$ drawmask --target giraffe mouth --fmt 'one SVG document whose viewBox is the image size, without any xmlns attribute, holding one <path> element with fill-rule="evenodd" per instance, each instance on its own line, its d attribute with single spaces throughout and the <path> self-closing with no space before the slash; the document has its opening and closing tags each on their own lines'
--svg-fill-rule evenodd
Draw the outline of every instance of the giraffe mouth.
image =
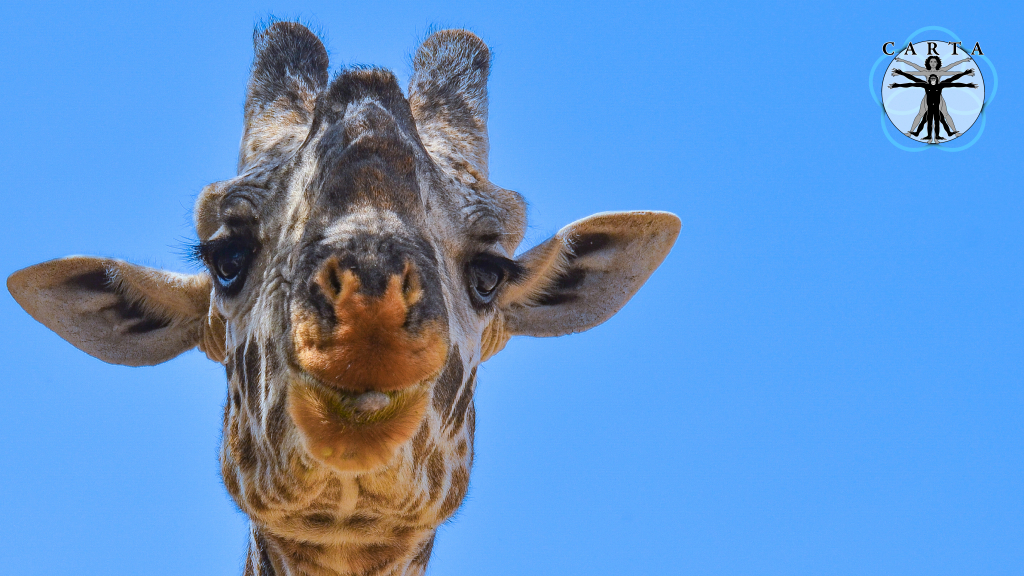
<svg viewBox="0 0 1024 576">
<path fill-rule="evenodd" d="M 406 388 L 392 391 L 369 390 L 359 391 L 341 389 L 324 383 L 312 376 L 295 370 L 288 393 L 288 412 L 301 434 L 306 448 L 312 455 L 337 470 L 347 472 L 372 470 L 384 465 L 394 457 L 399 446 L 409 441 L 422 422 L 430 395 L 431 378 Z"/>
<path fill-rule="evenodd" d="M 423 394 L 429 384 L 429 380 L 425 380 L 413 386 L 404 389 L 391 391 L 369 390 L 363 391 L 348 390 L 327 384 L 304 371 L 297 370 L 295 382 L 302 391 L 317 401 L 330 416 L 344 420 L 353 424 L 371 424 L 389 420 L 395 417 L 409 404 L 408 400 Z"/>
</svg>

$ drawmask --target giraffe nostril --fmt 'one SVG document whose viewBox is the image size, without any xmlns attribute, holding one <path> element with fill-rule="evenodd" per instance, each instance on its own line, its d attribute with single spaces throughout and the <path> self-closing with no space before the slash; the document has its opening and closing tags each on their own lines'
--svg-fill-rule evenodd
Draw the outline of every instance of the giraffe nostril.
<svg viewBox="0 0 1024 576">
<path fill-rule="evenodd" d="M 336 258 L 330 258 L 321 268 L 316 277 L 314 282 L 320 289 L 330 302 L 335 302 L 349 295 L 359 288 L 359 280 L 351 270 L 342 270 Z"/>
<path fill-rule="evenodd" d="M 403 273 L 403 283 L 402 288 L 403 294 L 409 294 L 412 289 L 412 279 L 409 273 L 409 267 L 407 264 Z"/>
<path fill-rule="evenodd" d="M 422 286 L 418 272 L 414 264 L 406 260 L 403 271 L 402 284 L 402 292 L 403 298 L 407 306 L 413 306 L 423 297 Z"/>
<path fill-rule="evenodd" d="M 328 278 L 333 295 L 335 296 L 341 292 L 341 282 L 338 276 L 337 270 L 335 266 L 335 269 L 331 271 Z"/>
</svg>

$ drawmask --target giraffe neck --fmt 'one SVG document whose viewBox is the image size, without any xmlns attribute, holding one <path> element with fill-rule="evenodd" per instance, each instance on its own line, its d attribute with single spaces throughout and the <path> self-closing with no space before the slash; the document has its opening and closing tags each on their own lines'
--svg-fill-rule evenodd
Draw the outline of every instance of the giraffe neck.
<svg viewBox="0 0 1024 576">
<path fill-rule="evenodd" d="M 254 525 L 251 531 L 244 576 L 343 576 L 354 575 L 393 576 L 418 576 L 424 574 L 434 542 L 435 530 L 425 530 L 411 538 L 408 545 L 399 547 L 383 546 L 379 544 L 343 543 L 324 545 L 297 541 L 274 535 L 264 529 Z"/>
<path fill-rule="evenodd" d="M 344 575 L 395 576 L 423 574 L 430 555 L 436 528 L 453 515 L 466 495 L 473 455 L 475 368 L 466 373 L 457 350 L 435 384 L 435 390 L 419 428 L 409 441 L 399 446 L 388 464 L 369 471 L 352 473 L 335 470 L 314 458 L 306 449 L 299 431 L 289 420 L 287 410 L 287 385 L 274 385 L 280 363 L 264 344 L 235 347 L 226 360 L 230 392 L 225 406 L 221 466 L 225 486 L 237 504 L 251 518 L 252 530 L 245 574 L 255 576 L 339 576 Z"/>
</svg>

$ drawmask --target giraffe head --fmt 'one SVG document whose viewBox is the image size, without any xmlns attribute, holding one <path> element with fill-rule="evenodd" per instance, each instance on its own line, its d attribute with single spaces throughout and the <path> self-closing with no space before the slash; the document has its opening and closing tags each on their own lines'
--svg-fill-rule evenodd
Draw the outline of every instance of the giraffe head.
<svg viewBox="0 0 1024 576">
<path fill-rule="evenodd" d="M 661 212 L 601 213 L 568 225 L 548 240 L 516 257 L 526 226 L 526 206 L 520 195 L 488 181 L 487 92 L 489 49 L 466 31 L 441 31 L 428 38 L 416 53 L 407 97 L 388 70 L 348 68 L 329 80 L 327 53 L 318 38 L 298 23 L 277 23 L 255 35 L 256 57 L 248 87 L 237 177 L 206 186 L 195 204 L 196 252 L 207 271 L 187 276 L 102 258 L 70 257 L 22 269 L 7 280 L 11 293 L 32 316 L 84 351 L 107 362 L 134 366 L 158 364 L 196 347 L 226 367 L 229 383 L 221 458 L 225 485 L 243 510 L 270 533 L 294 541 L 321 543 L 344 540 L 400 543 L 428 533 L 456 510 L 465 494 L 472 457 L 475 369 L 515 335 L 556 336 L 582 331 L 604 322 L 631 298 L 667 254 L 680 229 L 677 217 Z"/>
</svg>

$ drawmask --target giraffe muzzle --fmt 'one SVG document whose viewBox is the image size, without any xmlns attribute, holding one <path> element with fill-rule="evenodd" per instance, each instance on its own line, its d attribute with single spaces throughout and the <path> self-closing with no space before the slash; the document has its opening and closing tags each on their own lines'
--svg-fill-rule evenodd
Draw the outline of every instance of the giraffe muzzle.
<svg viewBox="0 0 1024 576">
<path fill-rule="evenodd" d="M 413 263 L 407 260 L 400 271 L 388 277 L 382 295 L 361 291 L 361 278 L 351 269 L 343 268 L 336 258 L 329 258 L 316 273 L 313 282 L 330 304 L 333 318 L 324 319 L 313 311 L 299 310 L 293 314 L 293 337 L 298 367 L 323 384 L 355 393 L 400 391 L 435 378 L 445 364 L 449 346 L 444 323 L 438 320 L 426 320 L 413 327 L 409 316 L 424 297 L 421 277 Z M 378 396 L 367 396 L 363 402 L 370 406 L 382 402 Z"/>
<path fill-rule="evenodd" d="M 289 414 L 302 432 L 306 447 L 314 456 L 340 471 L 363 471 L 382 466 L 392 458 L 397 447 L 409 439 L 420 425 L 430 394 L 430 387 L 444 367 L 449 347 L 445 322 L 437 318 L 410 322 L 410 317 L 424 298 L 423 283 L 413 263 L 407 261 L 397 272 L 387 277 L 382 290 L 361 290 L 364 286 L 355 270 L 341 266 L 337 258 L 331 257 L 314 274 L 312 285 L 329 301 L 332 318 L 324 318 L 322 311 L 300 308 L 292 315 L 295 356 L 299 371 L 289 394 Z"/>
</svg>

